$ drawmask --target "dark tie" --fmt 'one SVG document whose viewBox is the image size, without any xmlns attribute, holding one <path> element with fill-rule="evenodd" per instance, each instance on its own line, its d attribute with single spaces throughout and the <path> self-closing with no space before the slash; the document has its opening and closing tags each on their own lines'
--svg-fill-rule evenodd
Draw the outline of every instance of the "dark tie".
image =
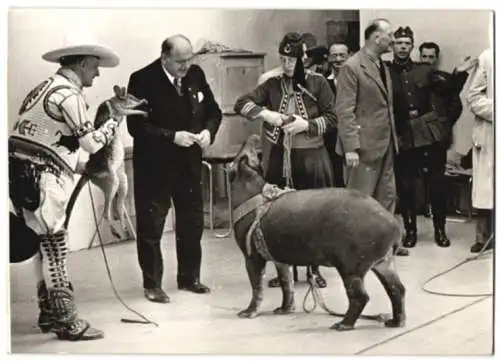
<svg viewBox="0 0 500 363">
<path fill-rule="evenodd" d="M 386 89 L 387 89 L 387 82 L 385 68 L 382 60 L 380 59 L 379 58 L 380 65 L 379 69 L 382 81 Z"/>
<path fill-rule="evenodd" d="M 177 92 L 179 96 L 182 96 L 182 90 L 181 79 L 179 78 L 175 78 L 174 80 L 174 84 Z"/>
</svg>

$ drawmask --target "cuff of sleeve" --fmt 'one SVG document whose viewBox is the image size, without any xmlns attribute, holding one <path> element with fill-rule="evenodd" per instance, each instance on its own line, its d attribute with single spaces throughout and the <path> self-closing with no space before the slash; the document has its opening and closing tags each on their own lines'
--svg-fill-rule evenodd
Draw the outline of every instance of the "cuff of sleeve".
<svg viewBox="0 0 500 363">
<path fill-rule="evenodd" d="M 308 134 L 311 136 L 319 136 L 323 135 L 326 131 L 327 123 L 326 124 L 326 119 L 322 116 L 321 116 L 309 121 L 309 125 Z"/>
<path fill-rule="evenodd" d="M 240 112 L 241 115 L 249 119 L 254 119 L 264 108 L 258 105 L 251 101 L 248 101 L 242 108 Z"/>
</svg>

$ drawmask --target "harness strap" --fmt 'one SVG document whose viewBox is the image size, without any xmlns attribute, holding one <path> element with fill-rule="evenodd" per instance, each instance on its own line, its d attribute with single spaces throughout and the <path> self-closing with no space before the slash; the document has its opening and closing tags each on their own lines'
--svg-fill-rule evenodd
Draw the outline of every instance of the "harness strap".
<svg viewBox="0 0 500 363">
<path fill-rule="evenodd" d="M 269 261 L 274 261 L 274 260 L 267 247 L 262 229 L 260 227 L 261 220 L 265 215 L 274 201 L 287 192 L 294 191 L 294 189 L 287 188 L 283 189 L 271 184 L 265 184 L 261 193 L 251 198 L 233 210 L 234 222 L 232 223 L 236 223 L 246 215 L 255 210 L 256 214 L 255 218 L 247 232 L 245 242 L 247 254 L 251 256 L 252 248 L 252 243 L 259 254 L 265 259 Z"/>
</svg>

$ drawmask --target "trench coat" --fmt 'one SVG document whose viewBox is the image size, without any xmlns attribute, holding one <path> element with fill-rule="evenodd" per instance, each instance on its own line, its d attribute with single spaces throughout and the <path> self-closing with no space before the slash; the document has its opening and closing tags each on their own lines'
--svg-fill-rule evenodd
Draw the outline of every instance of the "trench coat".
<svg viewBox="0 0 500 363">
<path fill-rule="evenodd" d="M 473 175 L 472 204 L 474 208 L 483 209 L 493 209 L 494 205 L 494 112 L 493 107 L 494 103 L 493 66 L 493 49 L 487 49 L 478 58 L 478 64 L 473 72 L 470 76 L 471 78 L 465 99 L 468 106 L 475 117 L 472 133 L 473 157 Z"/>
</svg>

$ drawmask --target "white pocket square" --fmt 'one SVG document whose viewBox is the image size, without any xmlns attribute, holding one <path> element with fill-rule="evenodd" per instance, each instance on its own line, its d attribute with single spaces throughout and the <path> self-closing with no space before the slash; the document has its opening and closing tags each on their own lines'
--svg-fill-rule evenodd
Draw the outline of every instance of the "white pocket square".
<svg viewBox="0 0 500 363">
<path fill-rule="evenodd" d="M 201 103 L 202 102 L 204 98 L 204 94 L 200 91 L 198 91 L 197 94 L 197 98 L 199 103 Z"/>
</svg>

